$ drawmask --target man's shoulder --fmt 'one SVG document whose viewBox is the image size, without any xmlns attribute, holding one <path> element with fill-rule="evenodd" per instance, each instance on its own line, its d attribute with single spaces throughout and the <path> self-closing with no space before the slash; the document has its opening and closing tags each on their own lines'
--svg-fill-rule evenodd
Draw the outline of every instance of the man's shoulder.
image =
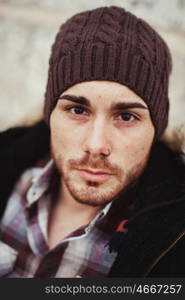
<svg viewBox="0 0 185 300">
<path fill-rule="evenodd" d="M 42 161 L 49 153 L 49 130 L 43 121 L 42 121 L 32 125 L 34 126 L 13 128 L 6 131 L 0 133 L 0 164 L 1 168 L 0 177 L 1 188 L 0 199 L 0 218 L 5 208 L 7 200 L 11 193 L 15 184 L 20 177 L 27 169 L 31 168 Z"/>
<path fill-rule="evenodd" d="M 185 196 L 185 156 L 183 148 L 174 149 L 167 141 L 160 141 L 153 147 L 151 155 L 147 167 L 144 172 L 140 179 L 139 192 L 139 202 L 143 203 L 147 206 L 158 204 L 162 205 L 162 203 L 174 201 L 179 198 Z M 147 200 L 150 199 L 150 201 Z"/>
<path fill-rule="evenodd" d="M 28 126 L 26 126 L 10 128 L 4 131 L 0 132 L 0 146 L 1 144 L 0 151 L 0 156 L 5 155 L 5 152 L 9 151 L 13 148 L 13 149 L 17 149 L 21 146 L 21 150 L 24 145 L 26 148 L 34 146 L 31 143 L 37 142 L 39 146 L 41 146 L 41 142 L 45 142 L 44 147 L 46 142 L 47 144 L 49 140 L 49 129 L 43 120 L 32 125 Z M 28 145 L 28 141 L 30 142 Z"/>
<path fill-rule="evenodd" d="M 11 193 L 7 199 L 6 208 L 3 215 L 1 226 L 4 226 L 12 222 L 12 220 L 17 216 L 15 215 L 20 214 L 20 213 L 27 204 L 27 193 L 29 189 L 33 183 L 35 177 L 36 177 L 40 170 L 40 168 L 33 167 L 28 169 L 23 172 L 16 182 L 11 192 Z"/>
<path fill-rule="evenodd" d="M 7 174 L 8 178 L 12 173 L 14 173 L 19 176 L 26 169 L 32 166 L 37 160 L 41 159 L 48 154 L 49 150 L 49 130 L 43 121 L 35 124 L 33 126 L 12 128 L 0 133 L 0 166 L 1 164 L 0 180 L 4 178 Z"/>
</svg>

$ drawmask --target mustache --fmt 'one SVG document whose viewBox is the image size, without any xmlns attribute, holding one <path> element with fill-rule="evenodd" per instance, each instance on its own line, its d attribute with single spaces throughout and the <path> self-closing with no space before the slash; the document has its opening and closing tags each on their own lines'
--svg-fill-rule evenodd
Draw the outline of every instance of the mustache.
<svg viewBox="0 0 185 300">
<path fill-rule="evenodd" d="M 119 173 L 120 173 L 120 171 L 119 167 L 115 164 L 111 163 L 106 159 L 97 158 L 96 160 L 91 157 L 91 158 L 87 155 L 80 159 L 69 159 L 69 163 L 71 167 L 72 168 L 76 168 L 87 169 L 85 168 L 99 169 L 104 172 Z"/>
</svg>

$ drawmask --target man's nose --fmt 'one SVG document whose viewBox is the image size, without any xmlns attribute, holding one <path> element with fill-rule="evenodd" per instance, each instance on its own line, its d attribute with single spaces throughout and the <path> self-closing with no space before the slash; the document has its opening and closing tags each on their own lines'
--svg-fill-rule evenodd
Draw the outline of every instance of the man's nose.
<svg viewBox="0 0 185 300">
<path fill-rule="evenodd" d="M 101 155 L 105 156 L 109 156 L 111 153 L 111 148 L 109 131 L 109 127 L 106 120 L 98 119 L 100 120 L 95 121 L 91 124 L 90 125 L 87 131 L 87 132 L 84 143 L 84 151 L 89 154 L 90 154 L 95 157 L 99 157 Z"/>
</svg>

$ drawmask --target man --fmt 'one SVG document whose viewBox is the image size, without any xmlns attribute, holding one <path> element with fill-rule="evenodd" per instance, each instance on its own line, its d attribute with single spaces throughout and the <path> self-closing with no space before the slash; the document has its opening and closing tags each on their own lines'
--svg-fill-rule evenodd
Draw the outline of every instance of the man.
<svg viewBox="0 0 185 300">
<path fill-rule="evenodd" d="M 182 156 L 177 152 L 172 151 L 164 142 L 160 141 L 168 122 L 168 85 L 171 68 L 171 59 L 169 51 L 164 41 L 146 22 L 118 7 L 104 7 L 74 15 L 60 28 L 53 46 L 50 61 L 48 82 L 45 97 L 44 116 L 48 129 L 42 122 L 30 128 L 13 129 L 1 135 L 1 143 L 10 145 L 8 154 L 6 145 L 1 151 L 1 159 L 4 170 L 1 180 L 3 185 L 1 201 L 2 205 L 0 256 L 0 275 L 6 277 L 152 277 L 183 277 L 185 273 L 184 251 L 185 241 L 185 223 L 184 166 Z"/>
</svg>

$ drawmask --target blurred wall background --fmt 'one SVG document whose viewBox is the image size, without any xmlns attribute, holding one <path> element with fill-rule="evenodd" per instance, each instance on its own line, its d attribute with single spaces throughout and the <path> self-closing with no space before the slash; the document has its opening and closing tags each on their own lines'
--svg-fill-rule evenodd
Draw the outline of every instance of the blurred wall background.
<svg viewBox="0 0 185 300">
<path fill-rule="evenodd" d="M 172 53 L 173 59 L 173 72 L 171 78 L 170 92 L 171 110 L 170 115 L 169 130 L 185 124 L 185 20 L 185 0 L 82 0 L 0 0 L 0 132 L 10 127 L 24 124 L 28 125 L 41 118 L 46 83 L 47 79 L 48 61 L 51 46 L 54 40 L 55 35 L 60 25 L 68 18 L 75 13 L 101 6 L 117 5 L 122 6 L 146 20 L 160 33 L 167 42 Z"/>
</svg>

